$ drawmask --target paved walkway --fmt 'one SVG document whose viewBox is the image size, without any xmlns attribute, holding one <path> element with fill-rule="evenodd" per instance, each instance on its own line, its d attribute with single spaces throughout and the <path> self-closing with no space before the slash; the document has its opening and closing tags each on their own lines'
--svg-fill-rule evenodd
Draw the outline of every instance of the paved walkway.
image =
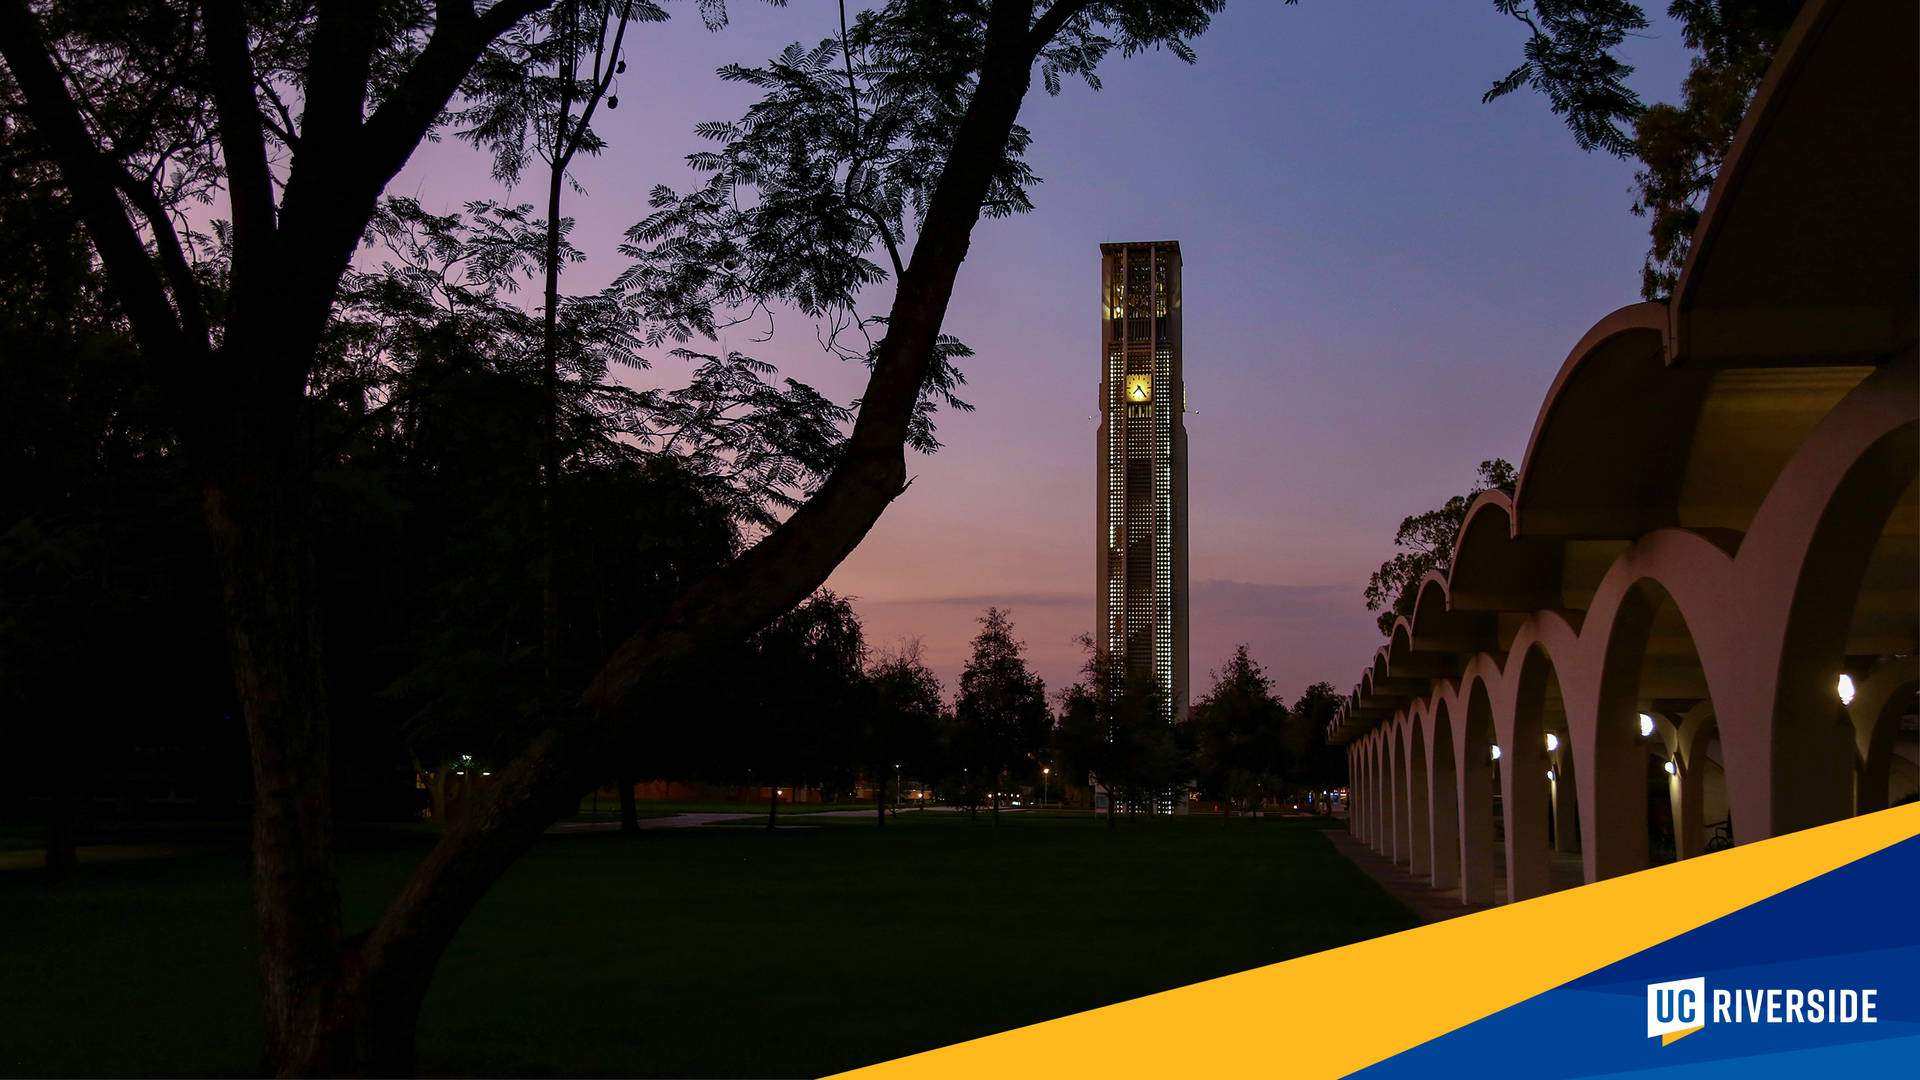
<svg viewBox="0 0 1920 1080">
<path fill-rule="evenodd" d="M 1389 892 L 1408 906 L 1424 921 L 1430 923 L 1480 911 L 1506 903 L 1506 882 L 1503 874 L 1495 875 L 1493 904 L 1472 906 L 1461 904 L 1457 888 L 1434 889 L 1425 877 L 1416 877 L 1390 859 L 1374 852 L 1345 829 L 1327 829 L 1325 834 L 1338 850 L 1380 882 Z M 1577 887 L 1585 882 L 1581 854 L 1555 852 L 1549 870 L 1551 891 L 1557 891 Z M 1503 847 L 1496 843 L 1494 854 L 1496 866 L 1504 866 Z"/>
<path fill-rule="evenodd" d="M 668 816 L 639 818 L 637 824 L 641 829 L 664 828 L 681 828 L 764 817 L 764 814 L 746 813 L 699 812 L 695 813 L 681 813 Z M 616 821 L 563 821 L 552 826 L 547 832 L 555 834 L 618 831 L 622 823 Z"/>
<path fill-rule="evenodd" d="M 1406 905 L 1425 923 L 1432 923 L 1488 909 L 1492 905 L 1470 906 L 1460 903 L 1458 889 L 1435 889 L 1423 878 L 1417 878 L 1387 858 L 1374 852 L 1345 829 L 1331 828 L 1323 832 L 1334 847 L 1374 878 L 1392 895 Z"/>
<path fill-rule="evenodd" d="M 643 829 L 692 827 L 742 821 L 764 821 L 767 815 L 764 809 L 753 812 L 690 812 L 658 817 L 641 817 L 636 824 Z M 857 818 L 873 819 L 876 811 L 870 808 L 796 813 L 782 812 L 779 816 L 779 828 L 813 827 L 805 825 L 806 819 L 818 817 Z M 569 821 L 556 824 L 547 831 L 552 834 L 619 831 L 620 821 L 601 821 L 581 822 Z"/>
</svg>

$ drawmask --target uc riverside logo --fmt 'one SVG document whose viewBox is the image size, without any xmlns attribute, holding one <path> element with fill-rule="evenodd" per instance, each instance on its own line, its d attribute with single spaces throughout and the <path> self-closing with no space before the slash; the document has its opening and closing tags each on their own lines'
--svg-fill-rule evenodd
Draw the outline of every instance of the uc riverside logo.
<svg viewBox="0 0 1920 1080">
<path fill-rule="evenodd" d="M 1701 1029 L 1709 1022 L 1709 1007 L 1712 1022 L 1742 1024 L 1765 1023 L 1875 1023 L 1876 989 L 1778 989 L 1715 989 L 1709 996 L 1704 977 L 1647 984 L 1647 1038 L 1661 1036 L 1663 1046 Z"/>
</svg>

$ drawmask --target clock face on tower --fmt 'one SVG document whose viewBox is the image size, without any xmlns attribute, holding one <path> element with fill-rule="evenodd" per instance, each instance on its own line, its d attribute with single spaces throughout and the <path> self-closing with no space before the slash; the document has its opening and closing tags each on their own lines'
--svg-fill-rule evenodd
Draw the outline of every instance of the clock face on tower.
<svg viewBox="0 0 1920 1080">
<path fill-rule="evenodd" d="M 1131 403 L 1143 403 L 1151 400 L 1151 376 L 1146 374 L 1127 375 L 1126 390 L 1126 400 Z"/>
</svg>

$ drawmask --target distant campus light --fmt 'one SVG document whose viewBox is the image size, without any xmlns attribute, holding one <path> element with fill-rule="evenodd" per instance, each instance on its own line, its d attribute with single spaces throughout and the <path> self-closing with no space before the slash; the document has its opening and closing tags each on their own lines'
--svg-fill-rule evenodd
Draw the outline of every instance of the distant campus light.
<svg viewBox="0 0 1920 1080">
<path fill-rule="evenodd" d="M 1551 782 L 1556 781 L 1556 776 L 1554 770 L 1550 769 L 1546 771 L 1546 778 Z"/>
<path fill-rule="evenodd" d="M 1836 688 L 1839 699 L 1843 705 L 1850 705 L 1855 698 L 1855 688 L 1854 683 L 1849 674 L 1843 673 L 1839 675 Z"/>
<path fill-rule="evenodd" d="M 1548 732 L 1545 736 L 1545 744 L 1547 751 L 1552 752 L 1557 750 L 1559 745 L 1559 740 L 1556 734 L 1552 732 Z"/>
<path fill-rule="evenodd" d="M 1667 774 L 1672 775 L 1677 775 L 1677 769 L 1674 761 L 1669 760 L 1664 763 L 1664 769 Z"/>
<path fill-rule="evenodd" d="M 1646 713 L 1639 713 L 1639 726 L 1640 734 L 1644 737 L 1651 737 L 1655 729 L 1655 723 L 1653 717 Z"/>
<path fill-rule="evenodd" d="M 1502 751 L 1498 744 L 1491 745 L 1490 760 L 1498 761 L 1502 755 Z"/>
</svg>

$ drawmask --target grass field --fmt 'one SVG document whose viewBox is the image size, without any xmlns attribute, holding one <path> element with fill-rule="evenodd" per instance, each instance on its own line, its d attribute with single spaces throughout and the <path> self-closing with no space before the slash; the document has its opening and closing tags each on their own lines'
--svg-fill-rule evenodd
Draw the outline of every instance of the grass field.
<svg viewBox="0 0 1920 1080">
<path fill-rule="evenodd" d="M 734 813 L 766 815 L 768 808 L 767 802 L 659 800 L 637 802 L 637 811 L 641 817 L 665 816 L 677 813 Z M 813 803 L 790 803 L 782 801 L 778 809 L 779 816 L 815 814 L 825 812 L 850 812 L 863 810 L 870 815 L 875 811 L 873 802 Z M 579 817 L 588 820 L 618 820 L 620 815 L 617 799 L 581 800 Z"/>
<path fill-rule="evenodd" d="M 1414 918 L 1335 851 L 1308 820 L 1158 820 L 1110 830 L 1085 818 L 1004 815 L 999 828 L 955 813 L 902 815 L 882 830 L 856 818 L 779 832 L 711 826 L 549 838 L 514 867 L 475 912 L 445 959 L 423 1014 L 420 1067 L 429 1075 L 816 1075 L 954 1042 L 1405 928 Z M 85 865 L 60 880 L 32 870 L 1 873 L 0 1072 L 14 1075 L 248 1074 L 259 1067 L 245 856 L 237 853 Z M 402 831 L 377 834 L 342 857 L 351 918 L 367 923 L 420 854 L 423 837 Z"/>
</svg>

